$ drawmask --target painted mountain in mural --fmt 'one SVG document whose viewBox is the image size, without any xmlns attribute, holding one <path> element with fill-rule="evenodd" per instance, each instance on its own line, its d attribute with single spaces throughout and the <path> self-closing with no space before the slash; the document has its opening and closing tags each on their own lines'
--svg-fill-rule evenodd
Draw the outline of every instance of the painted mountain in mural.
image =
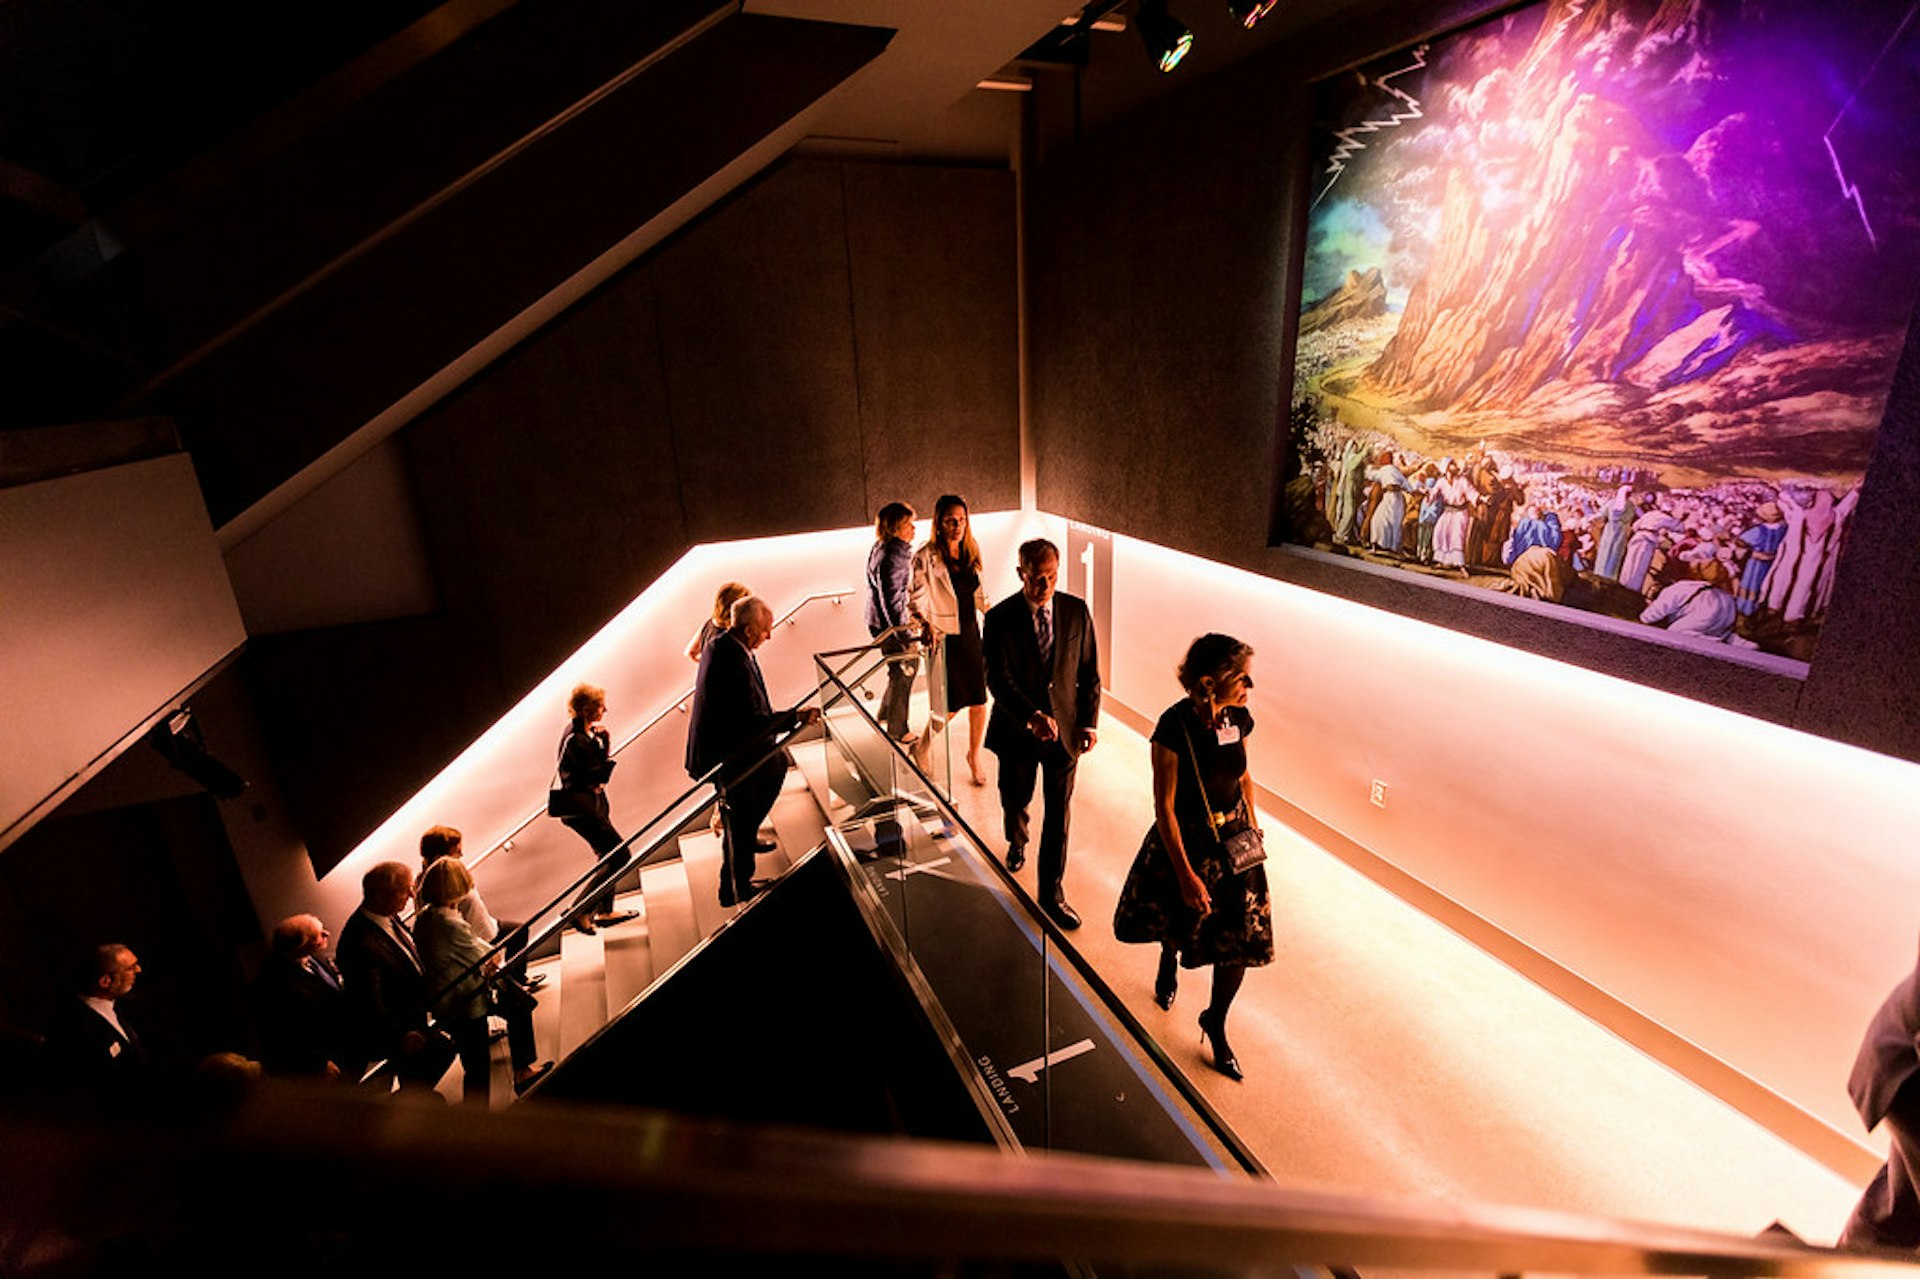
<svg viewBox="0 0 1920 1279">
<path fill-rule="evenodd" d="M 1911 274 L 1911 262 L 1878 263 L 1869 229 L 1849 203 L 1820 135 L 1832 112 L 1803 109 L 1793 84 L 1772 86 L 1769 113 L 1756 116 L 1724 85 L 1744 33 L 1733 23 L 1739 7 L 1691 0 L 1564 0 L 1549 6 L 1519 61 L 1450 83 L 1426 107 L 1449 152 L 1437 167 L 1412 135 L 1380 146 L 1380 160 L 1421 174 L 1438 167 L 1437 228 L 1391 338 L 1375 362 L 1342 388 L 1364 403 L 1417 416 L 1435 452 L 1486 440 L 1592 458 L 1661 459 L 1676 471 L 1798 473 L 1857 479 L 1884 401 L 1906 321 L 1901 289 L 1861 288 Z"/>
<path fill-rule="evenodd" d="M 1372 319 L 1385 315 L 1388 310 L 1387 291 L 1379 268 L 1371 268 L 1364 271 L 1350 271 L 1340 288 L 1304 307 L 1299 322 L 1302 331 L 1312 331 L 1356 320 Z"/>
</svg>

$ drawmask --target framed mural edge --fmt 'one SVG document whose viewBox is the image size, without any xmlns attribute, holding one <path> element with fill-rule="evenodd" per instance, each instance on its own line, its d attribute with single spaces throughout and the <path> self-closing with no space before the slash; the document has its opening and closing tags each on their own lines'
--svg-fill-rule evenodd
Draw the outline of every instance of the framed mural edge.
<svg viewBox="0 0 1920 1279">
<path fill-rule="evenodd" d="M 1297 283 L 1273 545 L 1484 599 L 1802 679 L 1808 674 L 1920 288 L 1920 52 L 1920 0 L 1868 0 L 1837 13 L 1812 0 L 1531 0 L 1315 80 Z"/>
</svg>

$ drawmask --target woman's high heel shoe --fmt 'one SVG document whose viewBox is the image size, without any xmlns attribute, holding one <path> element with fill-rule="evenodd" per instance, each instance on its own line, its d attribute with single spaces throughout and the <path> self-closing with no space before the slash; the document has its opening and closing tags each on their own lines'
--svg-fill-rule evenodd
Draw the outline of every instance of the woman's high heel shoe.
<svg viewBox="0 0 1920 1279">
<path fill-rule="evenodd" d="M 1243 1081 L 1244 1074 L 1225 1036 L 1223 1021 L 1213 1016 L 1212 1009 L 1201 1011 L 1198 1021 L 1204 1040 L 1210 1046 L 1213 1057 L 1213 1067 L 1220 1073 L 1236 1081 Z"/>
<path fill-rule="evenodd" d="M 1157 1006 L 1164 1010 L 1170 1010 L 1174 1003 L 1177 990 L 1177 963 L 1171 955 L 1163 953 L 1156 976 L 1153 998 Z"/>
</svg>

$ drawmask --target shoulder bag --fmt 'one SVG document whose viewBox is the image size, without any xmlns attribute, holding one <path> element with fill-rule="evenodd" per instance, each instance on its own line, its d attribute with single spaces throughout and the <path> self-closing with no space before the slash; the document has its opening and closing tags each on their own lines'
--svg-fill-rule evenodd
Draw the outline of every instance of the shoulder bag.
<svg viewBox="0 0 1920 1279">
<path fill-rule="evenodd" d="M 1200 799 L 1214 837 L 1225 851 L 1230 868 L 1235 875 L 1242 874 L 1266 861 L 1263 833 L 1242 815 L 1245 809 L 1245 798 L 1241 797 L 1232 816 L 1223 822 L 1212 809 L 1197 760 L 1197 753 L 1190 730 L 1183 724 Z"/>
<path fill-rule="evenodd" d="M 557 759 L 555 772 L 547 803 L 548 816 L 562 818 L 572 817 L 581 818 L 596 816 L 598 812 L 598 798 L 594 791 L 570 789 L 562 787 Z M 561 739 L 560 752 L 562 756 L 572 731 L 570 727 L 567 734 Z"/>
</svg>

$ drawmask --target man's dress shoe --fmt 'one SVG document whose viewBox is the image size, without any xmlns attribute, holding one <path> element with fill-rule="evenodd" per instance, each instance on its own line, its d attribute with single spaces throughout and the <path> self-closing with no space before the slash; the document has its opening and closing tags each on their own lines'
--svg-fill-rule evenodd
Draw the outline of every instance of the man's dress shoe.
<svg viewBox="0 0 1920 1279">
<path fill-rule="evenodd" d="M 1014 844 L 1009 847 L 1006 856 L 1006 864 L 1008 871 L 1018 873 L 1024 866 L 1026 862 L 1026 849 L 1024 844 Z"/>
<path fill-rule="evenodd" d="M 1081 926 L 1081 917 L 1063 898 L 1058 897 L 1043 904 L 1043 912 L 1063 930 L 1074 930 Z"/>
</svg>

